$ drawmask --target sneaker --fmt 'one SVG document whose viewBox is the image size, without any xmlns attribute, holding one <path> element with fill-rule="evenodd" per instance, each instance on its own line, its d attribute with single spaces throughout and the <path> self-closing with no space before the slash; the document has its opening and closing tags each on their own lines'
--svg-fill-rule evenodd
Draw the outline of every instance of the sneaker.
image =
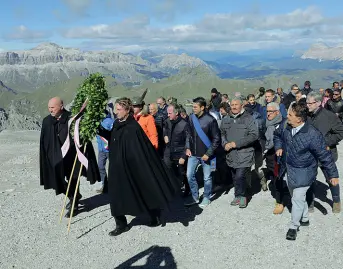
<svg viewBox="0 0 343 269">
<path fill-rule="evenodd" d="M 199 199 L 198 198 L 196 199 L 192 198 L 194 197 L 192 196 L 188 198 L 187 198 L 185 202 L 184 201 L 184 206 L 191 206 L 199 203 Z"/>
<path fill-rule="evenodd" d="M 235 206 L 239 205 L 240 201 L 240 197 L 235 197 L 231 203 L 230 204 L 230 205 Z"/>
<path fill-rule="evenodd" d="M 341 211 L 341 203 L 339 202 L 335 203 L 334 201 L 333 206 L 332 212 L 335 213 L 340 213 Z"/>
<path fill-rule="evenodd" d="M 245 197 L 240 197 L 239 206 L 239 208 L 246 208 L 247 206 L 247 198 Z"/>
<path fill-rule="evenodd" d="M 203 197 L 203 199 L 199 206 L 203 208 L 207 207 L 210 203 L 211 203 L 209 199 L 205 197 L 204 199 Z"/>
<path fill-rule="evenodd" d="M 282 214 L 284 210 L 284 205 L 277 203 L 276 203 L 273 213 L 274 214 Z"/>
</svg>

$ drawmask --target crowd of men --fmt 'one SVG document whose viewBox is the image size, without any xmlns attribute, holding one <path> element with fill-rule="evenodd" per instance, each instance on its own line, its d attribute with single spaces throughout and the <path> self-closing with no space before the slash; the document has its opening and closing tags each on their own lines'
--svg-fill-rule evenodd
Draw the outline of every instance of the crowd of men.
<svg viewBox="0 0 343 269">
<path fill-rule="evenodd" d="M 333 82 L 333 88 L 313 90 L 310 82 L 306 81 L 302 89 L 294 83 L 287 95 L 281 87 L 275 90 L 261 87 L 256 95 L 250 93 L 246 98 L 237 92 L 232 98 L 213 87 L 209 101 L 201 96 L 193 99 L 192 113 L 188 115 L 183 107 L 172 97 L 168 103 L 164 97 L 157 98 L 156 103 L 145 104 L 144 99 L 146 92 L 140 97 L 116 99 L 115 104 L 110 103 L 106 111 L 106 118 L 101 122 L 97 137 L 99 154 L 98 159 L 98 171 L 92 167 L 83 173 L 91 183 L 101 181 L 100 193 L 108 193 L 111 199 L 111 210 L 116 222 L 116 228 L 109 235 L 116 236 L 129 230 L 125 215 L 135 215 L 145 212 L 149 213 L 151 220 L 149 226 L 155 227 L 160 225 L 161 208 L 167 205 L 181 190 L 185 206 L 197 205 L 203 208 L 209 206 L 217 187 L 221 185 L 227 186 L 232 182 L 234 189 L 234 197 L 230 204 L 245 209 L 252 198 L 252 173 L 256 174 L 263 191 L 268 191 L 268 180 L 275 190 L 275 207 L 272 214 L 282 214 L 286 206 L 291 209 L 291 221 L 286 236 L 287 240 L 295 240 L 300 226 L 309 226 L 309 212 L 314 212 L 316 181 L 318 166 L 322 170 L 332 195 L 332 213 L 340 213 L 341 208 L 338 170 L 335 163 L 338 158 L 337 145 L 343 138 L 343 104 L 341 93 L 343 82 Z M 56 97 L 49 101 L 50 115 L 44 119 L 41 140 L 41 184 L 47 189 L 54 188 L 57 194 L 66 192 L 67 181 L 70 176 L 70 165 L 73 161 L 70 157 L 62 158 L 58 150 L 68 136 L 67 121 L 71 114 L 64 109 L 62 101 Z M 75 185 L 71 184 L 67 216 L 70 217 L 70 208 L 76 189 Z M 92 145 L 87 148 L 91 163 L 95 161 Z M 78 192 L 74 215 L 77 213 L 79 202 L 82 196 Z M 203 196 L 199 195 L 199 183 L 204 184 Z M 109 159 L 109 171 L 107 177 L 106 166 Z M 54 174 L 54 180 L 48 177 Z"/>
</svg>

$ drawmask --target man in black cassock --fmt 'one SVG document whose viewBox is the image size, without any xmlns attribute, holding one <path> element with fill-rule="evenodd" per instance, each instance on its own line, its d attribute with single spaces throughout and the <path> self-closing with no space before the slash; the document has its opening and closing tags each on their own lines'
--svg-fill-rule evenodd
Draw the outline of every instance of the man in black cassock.
<svg viewBox="0 0 343 269">
<path fill-rule="evenodd" d="M 180 184 L 177 178 L 172 175 L 169 170 L 163 163 L 159 155 L 140 126 L 132 116 L 133 112 L 131 100 L 127 98 L 118 98 L 116 102 L 117 119 L 114 123 L 109 144 L 110 148 L 109 159 L 108 192 L 110 196 L 110 201 L 111 213 L 116 222 L 116 229 L 109 233 L 110 236 L 116 236 L 129 230 L 125 215 L 130 215 L 137 216 L 144 212 L 148 212 L 151 218 L 150 227 L 155 227 L 161 224 L 160 220 L 161 208 L 168 204 L 180 190 Z"/>
<path fill-rule="evenodd" d="M 54 189 L 57 195 L 62 193 L 66 194 L 68 183 L 76 155 L 76 149 L 72 139 L 70 136 L 70 148 L 64 159 L 62 156 L 61 148 L 69 134 L 68 127 L 68 122 L 72 113 L 64 109 L 62 100 L 58 97 L 55 97 L 49 100 L 48 107 L 50 114 L 43 119 L 40 141 L 40 185 L 44 185 L 44 189 Z M 88 142 L 85 155 L 88 160 L 88 171 L 83 167 L 82 175 L 87 177 L 87 180 L 92 184 L 100 180 L 100 176 L 95 154 L 94 149 L 91 143 Z M 66 217 L 70 217 L 72 204 L 76 187 L 79 170 L 81 165 L 79 161 L 77 161 L 75 167 L 68 195 L 69 201 L 66 207 L 67 211 Z M 79 202 L 82 196 L 77 189 L 77 193 L 73 215 L 77 214 Z"/>
</svg>

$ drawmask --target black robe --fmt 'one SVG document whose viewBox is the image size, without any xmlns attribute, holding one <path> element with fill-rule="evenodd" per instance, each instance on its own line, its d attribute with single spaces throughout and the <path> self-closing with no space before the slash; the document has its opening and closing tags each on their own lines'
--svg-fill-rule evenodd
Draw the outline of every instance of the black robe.
<svg viewBox="0 0 343 269">
<path fill-rule="evenodd" d="M 111 212 L 113 216 L 130 215 L 136 216 L 144 212 L 155 209 L 161 208 L 171 201 L 176 194 L 180 191 L 181 187 L 177 179 L 163 163 L 158 153 L 140 126 L 131 115 L 126 121 L 120 122 L 119 120 L 115 121 L 111 135 L 110 143 L 109 164 L 108 189 L 109 189 Z"/>
<path fill-rule="evenodd" d="M 44 118 L 42 125 L 40 140 L 40 185 L 44 185 L 44 189 L 54 189 L 57 195 L 62 193 L 66 193 L 67 185 L 67 180 L 69 180 L 76 154 L 76 151 L 73 139 L 70 136 L 70 148 L 64 159 L 62 156 L 61 148 L 67 137 L 69 135 L 68 130 L 68 121 L 71 115 L 69 111 L 64 110 L 59 120 L 58 120 L 50 115 Z M 93 184 L 98 181 L 101 181 L 99 171 L 93 146 L 91 142 L 87 144 L 85 156 L 88 158 L 88 171 L 83 166 L 82 176 L 85 176 L 90 183 Z M 77 160 L 73 175 L 70 194 L 73 195 L 78 175 L 80 166 L 80 162 Z M 83 146 L 81 150 L 83 152 Z"/>
</svg>

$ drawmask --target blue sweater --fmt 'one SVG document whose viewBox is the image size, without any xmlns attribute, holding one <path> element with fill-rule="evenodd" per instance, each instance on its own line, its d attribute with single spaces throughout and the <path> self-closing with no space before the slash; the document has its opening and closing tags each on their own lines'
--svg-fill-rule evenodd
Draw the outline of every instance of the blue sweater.
<svg viewBox="0 0 343 269">
<path fill-rule="evenodd" d="M 283 156 L 280 168 L 280 176 L 287 172 L 288 182 L 291 188 L 296 188 L 310 186 L 315 180 L 317 176 L 318 164 L 319 161 L 328 174 L 329 178 L 338 178 L 338 171 L 330 150 L 327 150 L 325 140 L 322 134 L 315 128 L 307 122 L 293 137 L 292 134 L 292 127 L 288 124 L 286 128 L 278 128 L 274 134 L 274 144 L 275 150 L 283 149 Z"/>
<path fill-rule="evenodd" d="M 107 139 L 104 136 L 98 135 L 96 137 L 98 145 L 98 148 L 99 152 L 109 152 L 108 143 Z M 114 121 L 109 114 L 103 121 L 102 119 L 101 125 L 103 129 L 107 131 L 111 131 L 113 126 Z"/>
</svg>

